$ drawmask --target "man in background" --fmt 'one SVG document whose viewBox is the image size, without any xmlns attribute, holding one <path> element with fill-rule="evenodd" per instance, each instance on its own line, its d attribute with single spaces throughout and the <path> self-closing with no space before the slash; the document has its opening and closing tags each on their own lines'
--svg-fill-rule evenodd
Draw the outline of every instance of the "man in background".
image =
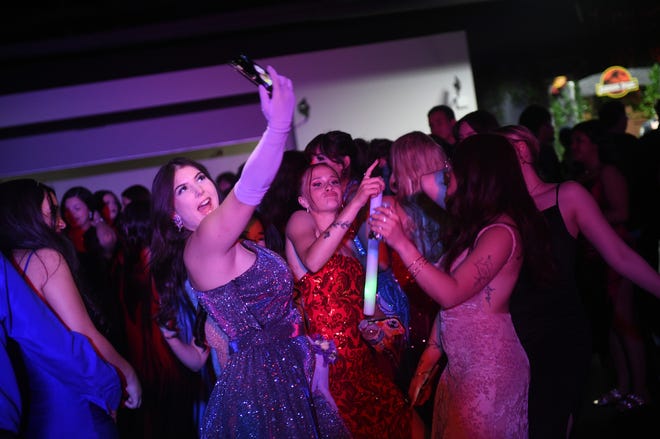
<svg viewBox="0 0 660 439">
<path fill-rule="evenodd" d="M 453 131 L 456 121 L 454 112 L 451 107 L 444 105 L 439 105 L 430 109 L 427 115 L 429 127 L 431 132 L 430 135 L 444 150 L 447 156 L 451 158 L 453 154 L 454 146 L 456 142 Z"/>
</svg>

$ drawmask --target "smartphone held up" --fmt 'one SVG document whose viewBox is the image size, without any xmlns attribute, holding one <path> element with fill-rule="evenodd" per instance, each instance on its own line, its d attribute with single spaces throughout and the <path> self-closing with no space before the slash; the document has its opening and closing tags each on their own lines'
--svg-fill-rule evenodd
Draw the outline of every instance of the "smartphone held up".
<svg viewBox="0 0 660 439">
<path fill-rule="evenodd" d="M 242 54 L 232 60 L 228 63 L 240 73 L 257 86 L 262 85 L 265 87 L 269 95 L 271 95 L 273 82 L 271 77 L 263 67 L 252 60 L 247 56 Z"/>
</svg>

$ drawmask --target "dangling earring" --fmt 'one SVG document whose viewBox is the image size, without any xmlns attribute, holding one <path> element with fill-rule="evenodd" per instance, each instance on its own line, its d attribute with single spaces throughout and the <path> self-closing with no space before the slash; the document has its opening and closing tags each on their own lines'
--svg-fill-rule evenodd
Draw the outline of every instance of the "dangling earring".
<svg viewBox="0 0 660 439">
<path fill-rule="evenodd" d="M 172 219 L 174 224 L 177 228 L 178 232 L 182 232 L 181 231 L 183 227 L 183 222 L 181 217 L 177 214 L 175 214 Z"/>
</svg>

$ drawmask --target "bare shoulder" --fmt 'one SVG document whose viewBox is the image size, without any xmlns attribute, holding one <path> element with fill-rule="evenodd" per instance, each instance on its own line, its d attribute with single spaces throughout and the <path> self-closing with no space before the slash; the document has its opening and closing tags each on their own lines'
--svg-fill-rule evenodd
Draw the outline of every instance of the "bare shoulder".
<svg viewBox="0 0 660 439">
<path fill-rule="evenodd" d="M 579 183 L 574 181 L 568 181 L 561 184 L 559 195 L 559 207 L 565 224 L 570 233 L 575 237 L 581 229 L 591 223 L 597 217 L 602 215 L 600 208 L 590 192 L 583 186 Z"/>
<path fill-rule="evenodd" d="M 296 210 L 291 216 L 290 220 L 299 220 L 303 218 L 310 218 L 311 220 L 311 215 L 307 212 L 303 210 Z"/>
<path fill-rule="evenodd" d="M 483 248 L 494 247 L 505 247 L 509 248 L 513 245 L 514 239 L 518 238 L 519 234 L 516 226 L 514 226 L 512 221 L 507 221 L 506 219 L 502 219 L 487 226 L 479 233 L 474 245 L 475 248 L 479 247 Z"/>
<path fill-rule="evenodd" d="M 303 210 L 298 210 L 292 214 L 287 224 L 287 234 L 291 231 L 297 230 L 301 227 L 308 226 L 314 226 L 314 220 L 311 215 L 307 212 Z"/>
<path fill-rule="evenodd" d="M 512 260 L 519 260 L 513 255 L 520 255 L 522 251 L 521 245 L 516 244 L 520 242 L 520 236 L 517 228 L 512 221 L 508 221 L 502 218 L 496 222 L 489 225 L 480 232 L 468 257 L 478 264 L 484 261 L 487 261 L 498 269 Z"/>
<path fill-rule="evenodd" d="M 40 291 L 52 276 L 55 273 L 63 266 L 66 266 L 66 262 L 62 254 L 55 250 L 50 248 L 42 248 L 33 252 L 21 250 L 20 252 L 14 252 L 14 259 L 21 269 L 25 269 L 25 274 L 35 288 Z"/>
<path fill-rule="evenodd" d="M 519 236 L 519 231 L 517 226 L 513 220 L 507 215 L 503 215 L 496 221 L 485 227 L 481 233 L 482 237 L 487 235 L 497 237 L 497 239 L 502 239 L 510 241 L 513 238 Z"/>
<path fill-rule="evenodd" d="M 583 202 L 587 198 L 591 198 L 591 195 L 583 185 L 577 182 L 572 180 L 568 180 L 568 181 L 561 183 L 559 190 L 559 201 L 562 206 L 568 203 L 579 203 Z"/>
<path fill-rule="evenodd" d="M 35 252 L 36 259 L 42 264 L 46 270 L 50 273 L 57 271 L 62 264 L 66 264 L 64 257 L 61 253 L 54 249 L 50 248 L 42 248 Z"/>
</svg>

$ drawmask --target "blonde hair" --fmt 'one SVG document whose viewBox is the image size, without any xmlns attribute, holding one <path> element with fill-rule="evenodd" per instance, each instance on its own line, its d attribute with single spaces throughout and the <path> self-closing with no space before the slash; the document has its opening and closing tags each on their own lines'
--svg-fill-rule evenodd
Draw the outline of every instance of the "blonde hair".
<svg viewBox="0 0 660 439">
<path fill-rule="evenodd" d="M 445 168 L 447 164 L 447 157 L 441 146 L 436 143 L 431 137 L 419 131 L 413 131 L 398 138 L 392 145 L 390 153 L 390 160 L 392 168 L 392 181 L 395 185 L 397 198 L 405 198 L 420 192 L 421 188 L 420 180 L 422 176 Z"/>
</svg>

